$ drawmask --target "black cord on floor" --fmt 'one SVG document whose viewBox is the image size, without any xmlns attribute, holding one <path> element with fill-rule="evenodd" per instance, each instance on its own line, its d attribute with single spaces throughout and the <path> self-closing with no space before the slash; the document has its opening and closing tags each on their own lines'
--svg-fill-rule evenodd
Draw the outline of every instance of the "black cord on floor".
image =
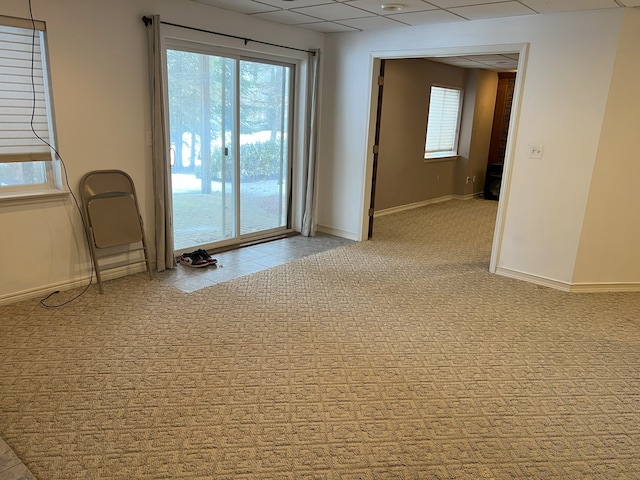
<svg viewBox="0 0 640 480">
<path fill-rule="evenodd" d="M 85 234 L 87 245 L 90 250 L 90 239 L 88 229 L 78 201 L 70 185 L 65 162 L 55 147 L 37 134 L 34 125 L 34 121 L 36 106 L 36 93 L 34 69 L 35 69 L 35 40 L 37 32 L 32 7 L 32 0 L 28 0 L 29 12 L 32 27 L 31 64 L 32 103 L 32 108 L 30 124 L 32 132 L 37 139 L 46 145 L 54 152 L 62 167 L 65 183 L 74 201 L 77 210 L 81 219 Z M 53 305 L 45 303 L 50 297 L 61 292 L 55 291 L 39 301 L 41 305 L 48 308 L 57 308 L 68 304 L 83 295 L 91 285 L 93 280 L 94 268 L 93 259 L 90 255 L 90 276 L 88 284 L 84 287 L 82 291 L 70 299 L 61 303 Z"/>
</svg>

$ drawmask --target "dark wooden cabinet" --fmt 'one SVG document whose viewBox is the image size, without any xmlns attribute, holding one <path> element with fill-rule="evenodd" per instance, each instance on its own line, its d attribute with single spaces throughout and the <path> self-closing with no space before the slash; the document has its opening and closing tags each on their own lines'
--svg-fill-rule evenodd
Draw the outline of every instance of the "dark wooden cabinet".
<svg viewBox="0 0 640 480">
<path fill-rule="evenodd" d="M 505 155 L 509 124 L 515 86 L 516 72 L 500 72 L 498 75 L 498 83 L 492 130 L 489 151 L 488 164 L 499 163 L 503 163 Z"/>
<path fill-rule="evenodd" d="M 509 125 L 515 85 L 516 72 L 500 72 L 498 75 L 498 82 L 496 99 L 490 143 L 486 174 L 485 174 L 484 197 L 487 199 L 498 200 L 501 186 L 502 174 L 507 142 Z"/>
</svg>

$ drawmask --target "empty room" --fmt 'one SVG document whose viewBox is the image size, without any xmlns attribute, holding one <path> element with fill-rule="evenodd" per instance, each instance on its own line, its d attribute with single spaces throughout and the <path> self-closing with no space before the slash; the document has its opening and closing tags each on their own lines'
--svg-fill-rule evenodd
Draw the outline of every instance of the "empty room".
<svg viewBox="0 0 640 480">
<path fill-rule="evenodd" d="M 0 11 L 0 248 L 5 257 L 0 273 L 0 479 L 640 479 L 640 249 L 640 1 L 631 0 L 285 0 L 3 0 Z"/>
</svg>

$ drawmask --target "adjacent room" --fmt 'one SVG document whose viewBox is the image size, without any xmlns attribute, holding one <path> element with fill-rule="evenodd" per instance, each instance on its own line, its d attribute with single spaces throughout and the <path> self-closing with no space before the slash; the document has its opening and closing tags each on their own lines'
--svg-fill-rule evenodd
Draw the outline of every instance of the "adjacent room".
<svg viewBox="0 0 640 480">
<path fill-rule="evenodd" d="M 365 0 L 4 0 L 0 10 L 0 246 L 6 257 L 0 276 L 0 478 L 79 479 L 449 478 L 632 479 L 640 477 L 640 161 L 640 57 L 640 2 L 636 0 L 403 0 L 395 4 Z"/>
</svg>

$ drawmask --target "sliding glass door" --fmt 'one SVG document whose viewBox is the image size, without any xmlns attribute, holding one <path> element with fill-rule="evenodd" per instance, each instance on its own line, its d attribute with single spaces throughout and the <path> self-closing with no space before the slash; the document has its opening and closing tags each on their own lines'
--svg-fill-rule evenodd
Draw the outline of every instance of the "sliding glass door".
<svg viewBox="0 0 640 480">
<path fill-rule="evenodd" d="M 183 48 L 167 49 L 168 96 L 172 175 L 173 220 L 176 251 L 238 243 L 281 233 L 286 231 L 289 215 L 290 167 L 289 152 L 293 66 L 264 60 L 218 55 Z"/>
<path fill-rule="evenodd" d="M 289 101 L 290 79 L 289 67 L 244 60 L 239 63 L 239 119 L 240 145 L 238 158 L 240 195 L 238 228 L 241 236 L 285 226 L 287 220 L 288 176 Z"/>
</svg>

